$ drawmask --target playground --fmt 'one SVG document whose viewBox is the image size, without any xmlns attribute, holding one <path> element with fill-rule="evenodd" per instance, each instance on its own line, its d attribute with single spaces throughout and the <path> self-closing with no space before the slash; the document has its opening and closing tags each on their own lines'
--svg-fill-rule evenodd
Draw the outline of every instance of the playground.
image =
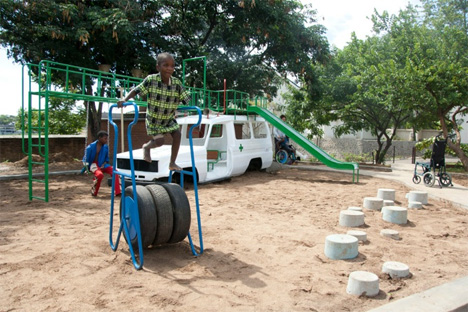
<svg viewBox="0 0 468 312">
<path fill-rule="evenodd" d="M 1 293 L 0 301 L 7 310 L 102 310 L 225 311 L 365 311 L 428 289 L 464 276 L 468 267 L 468 256 L 465 251 L 468 239 L 465 229 L 468 222 L 468 211 L 447 201 L 430 200 L 423 208 L 409 210 L 407 223 L 403 225 L 385 222 L 380 211 L 374 210 L 365 211 L 365 223 L 357 229 L 367 232 L 367 241 L 359 243 L 359 255 L 349 260 L 332 260 L 324 254 L 326 236 L 333 234 L 345 234 L 350 228 L 339 225 L 340 210 L 363 205 L 363 198 L 375 197 L 380 188 L 395 190 L 395 205 L 407 206 L 406 194 L 411 189 L 399 182 L 359 175 L 359 165 L 334 159 L 268 110 L 264 98 L 251 99 L 241 92 L 230 90 L 192 90 L 192 102 L 202 105 L 196 109 L 201 119 L 201 108 L 218 113 L 258 115 L 281 130 L 325 165 L 342 172 L 313 170 L 277 166 L 276 170 L 254 171 L 219 182 L 198 186 L 184 185 L 192 216 L 189 239 L 144 249 L 144 266 L 138 266 L 123 238 L 114 252 L 109 244 L 109 211 L 114 211 L 112 220 L 119 220 L 120 198 L 113 198 L 110 187 L 103 187 L 97 198 L 90 195 L 91 176 L 87 175 L 52 174 L 58 171 L 79 170 L 82 164 L 69 159 L 60 165 L 49 152 L 47 110 L 49 97 L 113 103 L 117 98 L 117 91 L 125 92 L 138 82 L 134 78 L 44 61 L 38 67 L 48 85 L 29 91 L 28 109 L 44 114 L 44 120 L 36 125 L 28 118 L 27 172 L 30 179 L 0 180 L 2 210 L 0 214 Z M 345 292 L 349 275 L 353 271 L 366 271 L 378 274 L 380 282 L 378 295 L 372 298 L 351 296 Z M 53 71 L 68 81 L 74 74 L 83 81 L 95 81 L 96 92 L 91 95 L 70 90 L 68 83 L 59 89 L 49 82 Z M 382 271 L 382 264 L 388 261 L 398 261 L 410 266 L 410 275 L 403 279 L 393 279 Z M 125 200 L 125 219 L 135 225 L 132 201 Z M 398 230 L 400 238 L 394 239 L 380 235 L 383 229 Z M 120 221 L 111 226 L 113 235 L 119 231 Z M 36 148 L 44 159 L 34 159 Z M 153 206 L 145 203 L 146 210 L 154 213 Z M 20 169 L 12 167 L 5 169 L 11 174 Z M 195 216 L 200 210 L 201 222 L 195 222 Z M 32 178 L 34 174 L 42 172 L 43 178 Z M 204 239 L 201 245 L 200 225 L 202 225 Z M 37 144 L 32 139 L 36 135 L 40 138 Z"/>
<path fill-rule="evenodd" d="M 145 250 L 145 267 L 138 271 L 133 267 L 127 245 L 122 241 L 115 253 L 111 250 L 108 240 L 110 188 L 104 185 L 97 199 L 89 195 L 90 175 L 51 175 L 49 187 L 51 202 L 28 200 L 28 183 L 24 179 L 1 181 L 0 240 L 0 311 L 15 310 L 43 310 L 217 311 L 365 311 L 464 276 L 468 269 L 467 234 L 468 211 L 433 199 L 422 209 L 409 209 L 407 225 L 398 225 L 384 222 L 379 211 L 365 210 L 365 225 L 357 229 L 367 232 L 368 243 L 360 243 L 358 257 L 351 260 L 330 260 L 324 254 L 325 237 L 333 233 L 345 233 L 349 229 L 339 225 L 339 212 L 349 206 L 362 206 L 363 197 L 375 196 L 379 188 L 395 188 L 396 203 L 406 204 L 405 194 L 411 189 L 397 182 L 361 175 L 359 183 L 352 183 L 349 174 L 317 170 L 307 171 L 292 167 L 274 172 L 250 172 L 223 182 L 199 186 L 200 205 L 205 251 L 200 257 L 193 257 L 188 241 Z M 380 277 L 380 292 L 375 298 L 357 297 L 345 293 L 350 272 L 358 270 L 374 272 Z M 391 279 L 381 272 L 384 261 L 400 261 L 410 266 L 410 278 Z M 396 240 L 379 235 L 382 228 L 398 230 L 402 239 Z M 56 164 L 53 171 L 75 169 L 68 163 Z M 188 186 L 185 191 L 192 204 L 194 190 Z M 197 227 L 193 221 L 191 231 L 197 246 Z"/>
</svg>

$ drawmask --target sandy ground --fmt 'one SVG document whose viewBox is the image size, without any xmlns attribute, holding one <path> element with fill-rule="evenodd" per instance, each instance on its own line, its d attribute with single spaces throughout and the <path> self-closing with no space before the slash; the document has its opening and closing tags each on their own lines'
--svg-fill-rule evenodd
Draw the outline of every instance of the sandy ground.
<svg viewBox="0 0 468 312">
<path fill-rule="evenodd" d="M 364 311 L 467 275 L 468 271 L 468 231 L 468 211 L 432 199 L 423 209 L 408 211 L 408 224 L 401 226 L 382 221 L 381 212 L 365 210 L 365 225 L 357 229 L 367 232 L 368 242 L 360 244 L 358 257 L 351 260 L 329 260 L 324 253 L 326 235 L 345 232 L 350 229 L 339 225 L 339 212 L 349 206 L 362 206 L 364 197 L 376 196 L 379 188 L 395 188 L 397 204 L 405 206 L 408 188 L 396 182 L 361 176 L 359 184 L 352 184 L 350 175 L 332 172 L 285 169 L 275 173 L 251 172 L 228 181 L 200 186 L 199 193 L 204 252 L 199 258 L 193 256 L 187 239 L 180 243 L 147 249 L 144 253 L 144 270 L 134 270 L 124 239 L 114 253 L 109 246 L 110 187 L 103 186 L 97 199 L 90 196 L 91 176 L 50 176 L 50 202 L 28 201 L 28 180 L 0 181 L 0 311 L 91 311 L 95 310 L 122 311 Z M 380 292 L 375 298 L 357 297 L 346 294 L 347 278 L 352 271 L 370 271 L 380 276 Z M 411 277 L 403 279 L 393 279 L 381 272 L 384 261 L 400 261 L 410 266 Z M 191 203 L 192 215 L 191 233 L 196 247 L 200 246 L 195 215 L 194 192 L 190 187 L 185 191 Z M 379 235 L 383 228 L 399 230 L 401 240 L 393 240 Z M 118 224 L 117 214 L 114 222 Z"/>
</svg>

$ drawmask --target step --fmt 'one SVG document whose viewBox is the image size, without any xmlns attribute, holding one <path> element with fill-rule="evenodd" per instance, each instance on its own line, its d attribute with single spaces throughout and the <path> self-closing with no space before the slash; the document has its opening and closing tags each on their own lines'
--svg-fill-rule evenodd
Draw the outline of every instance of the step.
<svg viewBox="0 0 468 312">
<path fill-rule="evenodd" d="M 358 239 L 353 236 L 345 234 L 331 234 L 326 237 L 325 245 L 325 249 L 324 251 L 326 256 L 331 259 L 336 260 L 352 259 L 358 256 Z"/>
<path fill-rule="evenodd" d="M 382 208 L 382 217 L 384 221 L 390 222 L 394 224 L 406 224 L 407 222 L 407 208 L 405 208 L 397 206 L 387 206 Z"/>
<path fill-rule="evenodd" d="M 349 276 L 346 292 L 349 294 L 357 296 L 362 296 L 371 297 L 376 296 L 379 292 L 379 279 L 377 275 L 373 273 L 364 271 L 353 271 Z"/>
</svg>

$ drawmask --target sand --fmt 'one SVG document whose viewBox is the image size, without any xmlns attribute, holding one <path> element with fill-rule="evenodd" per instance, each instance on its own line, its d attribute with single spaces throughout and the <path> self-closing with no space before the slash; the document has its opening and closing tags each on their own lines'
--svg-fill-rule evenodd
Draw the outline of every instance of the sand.
<svg viewBox="0 0 468 312">
<path fill-rule="evenodd" d="M 405 195 L 410 189 L 397 182 L 361 176 L 359 184 L 353 184 L 348 174 L 312 170 L 284 169 L 275 173 L 250 172 L 227 181 L 199 186 L 199 193 L 204 252 L 198 257 L 193 256 L 187 239 L 180 243 L 155 247 L 144 251 L 144 268 L 138 271 L 133 267 L 127 245 L 123 239 L 115 252 L 109 246 L 110 187 L 103 186 L 97 198 L 90 196 L 91 177 L 84 175 L 50 176 L 50 202 L 28 201 L 28 180 L 0 181 L 0 311 L 116 311 L 364 311 L 467 275 L 468 269 L 468 230 L 468 211 L 431 199 L 423 209 L 409 211 L 407 225 L 397 225 L 383 221 L 380 211 L 365 210 L 365 225 L 354 229 L 367 232 L 368 241 L 360 244 L 357 258 L 349 260 L 330 260 L 323 254 L 326 235 L 346 232 L 351 229 L 339 225 L 339 212 L 349 206 L 362 206 L 364 197 L 376 196 L 379 188 L 395 188 L 397 205 L 407 206 Z M 349 275 L 352 271 L 370 271 L 380 276 L 380 292 L 375 298 L 357 297 L 345 293 Z M 401 261 L 410 267 L 410 278 L 393 279 L 381 272 L 384 261 Z M 187 187 L 186 192 L 191 204 L 192 214 L 191 234 L 197 251 L 200 245 L 196 219 L 193 187 Z M 379 235 L 382 229 L 399 230 L 401 240 L 395 240 Z M 118 227 L 117 214 L 113 220 Z"/>
</svg>

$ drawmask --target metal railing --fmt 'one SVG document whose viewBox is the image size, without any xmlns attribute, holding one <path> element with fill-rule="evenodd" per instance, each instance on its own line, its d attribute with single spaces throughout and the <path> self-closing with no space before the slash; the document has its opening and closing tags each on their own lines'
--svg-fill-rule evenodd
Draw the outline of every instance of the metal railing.
<svg viewBox="0 0 468 312">
<path fill-rule="evenodd" d="M 37 198 L 48 202 L 48 168 L 49 146 L 48 142 L 49 128 L 49 103 L 51 98 L 60 98 L 87 102 L 116 103 L 134 88 L 143 81 L 143 79 L 94 69 L 90 69 L 46 60 L 42 60 L 37 64 L 27 64 L 23 66 L 22 85 L 23 94 L 21 115 L 22 143 L 23 153 L 28 154 L 29 188 L 29 199 Z M 248 106 L 259 106 L 266 109 L 267 98 L 260 97 L 250 98 L 248 93 L 235 90 L 206 90 L 206 56 L 183 60 L 183 78 L 185 74 L 185 62 L 203 60 L 203 88 L 185 87 L 191 92 L 192 100 L 187 106 L 198 106 L 202 111 L 208 109 L 217 113 L 238 114 L 248 114 Z M 44 179 L 33 179 L 33 168 L 44 167 Z M 33 186 L 38 184 L 44 185 L 44 196 L 37 196 L 33 194 Z M 137 97 L 133 102 L 139 106 L 146 107 L 148 103 L 142 98 Z M 33 159 L 35 154 L 41 157 L 40 161 Z M 27 86 L 25 86 L 25 68 L 27 72 Z M 27 100 L 23 97 L 27 88 Z"/>
</svg>

